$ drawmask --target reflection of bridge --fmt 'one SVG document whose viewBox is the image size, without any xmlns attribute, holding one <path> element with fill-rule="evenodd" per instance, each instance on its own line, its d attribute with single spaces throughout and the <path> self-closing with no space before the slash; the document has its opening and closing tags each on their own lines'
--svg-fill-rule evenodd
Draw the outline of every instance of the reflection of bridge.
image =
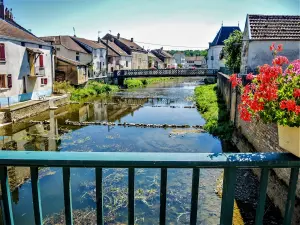
<svg viewBox="0 0 300 225">
<path fill-rule="evenodd" d="M 199 69 L 145 69 L 125 70 L 120 70 L 114 71 L 114 78 L 116 78 L 119 80 L 123 80 L 124 78 L 143 77 L 216 77 L 218 72 L 218 70 L 213 69 L 201 68 Z"/>
</svg>

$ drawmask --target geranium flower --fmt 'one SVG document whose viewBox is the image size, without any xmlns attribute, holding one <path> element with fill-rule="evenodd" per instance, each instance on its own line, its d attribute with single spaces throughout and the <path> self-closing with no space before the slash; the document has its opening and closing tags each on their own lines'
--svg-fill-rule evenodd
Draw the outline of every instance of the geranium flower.
<svg viewBox="0 0 300 225">
<path fill-rule="evenodd" d="M 283 50 L 283 45 L 281 44 L 279 44 L 277 48 L 277 51 L 280 52 Z"/>
<path fill-rule="evenodd" d="M 293 94 L 295 98 L 296 98 L 300 97 L 300 89 L 298 88 L 296 89 L 295 89 Z"/>
<path fill-rule="evenodd" d="M 284 56 L 278 56 L 272 61 L 273 65 L 282 66 L 284 64 L 288 64 L 289 62 L 289 60 Z"/>
<path fill-rule="evenodd" d="M 254 78 L 253 73 L 249 73 L 248 75 L 247 73 L 246 79 L 248 80 L 252 80 Z"/>
<path fill-rule="evenodd" d="M 230 77 L 229 81 L 231 82 L 232 86 L 232 88 L 234 88 L 239 85 L 240 85 L 242 81 L 241 82 L 241 78 L 239 78 L 238 79 L 237 74 L 232 74 Z"/>
<path fill-rule="evenodd" d="M 270 51 L 274 51 L 275 49 L 275 44 L 274 41 L 270 47 Z"/>
</svg>

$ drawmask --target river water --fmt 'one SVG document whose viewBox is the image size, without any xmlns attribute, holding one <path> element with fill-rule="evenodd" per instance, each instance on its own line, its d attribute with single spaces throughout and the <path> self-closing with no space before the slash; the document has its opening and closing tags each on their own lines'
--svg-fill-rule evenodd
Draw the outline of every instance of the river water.
<svg viewBox="0 0 300 225">
<path fill-rule="evenodd" d="M 94 125 L 81 127 L 65 125 L 65 120 L 78 121 L 101 121 L 156 124 L 178 124 L 203 125 L 205 121 L 198 112 L 196 108 L 184 108 L 195 104 L 191 100 L 195 87 L 202 84 L 196 79 L 190 79 L 141 89 L 121 91 L 117 93 L 112 97 L 89 100 L 88 104 L 74 104 L 62 107 L 54 111 L 48 111 L 36 117 L 21 121 L 1 131 L 0 147 L 4 149 L 19 150 L 89 152 L 167 152 L 171 154 L 175 152 L 214 153 L 222 152 L 222 143 L 217 139 L 206 133 L 199 133 L 194 129 L 175 129 L 127 127 L 117 126 L 111 127 Z M 136 209 L 136 224 L 158 224 L 159 212 L 159 193 L 160 175 L 158 169 L 136 169 L 135 199 Z M 189 218 L 190 206 L 192 171 L 189 169 L 168 169 L 167 201 L 167 224 L 188 224 Z M 104 211 L 106 224 L 126 224 L 127 214 L 127 169 L 104 169 Z M 71 183 L 75 224 L 85 224 L 76 217 L 78 215 L 88 221 L 86 224 L 96 224 L 92 222 L 95 217 L 95 169 L 71 168 Z M 58 224 L 64 218 L 60 216 L 64 209 L 63 200 L 62 168 L 43 168 L 40 172 L 40 182 L 43 216 L 49 224 Z M 200 173 L 200 186 L 198 219 L 200 224 L 219 224 L 221 199 L 215 194 L 216 181 L 221 174 L 221 170 L 203 169 Z M 12 193 L 13 211 L 16 225 L 34 224 L 31 188 L 30 179 Z M 49 120 L 51 124 L 31 124 L 28 120 Z M 18 176 L 13 167 L 10 176 Z M 23 169 L 28 172 L 28 167 Z"/>
</svg>

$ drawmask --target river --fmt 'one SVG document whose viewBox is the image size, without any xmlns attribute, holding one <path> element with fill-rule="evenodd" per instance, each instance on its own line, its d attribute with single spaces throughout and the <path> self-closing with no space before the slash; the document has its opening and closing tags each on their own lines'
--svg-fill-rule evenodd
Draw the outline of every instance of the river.
<svg viewBox="0 0 300 225">
<path fill-rule="evenodd" d="M 21 150 L 87 152 L 169 152 L 219 153 L 223 151 L 221 141 L 206 133 L 199 133 L 196 129 L 148 128 L 113 126 L 101 126 L 93 125 L 81 127 L 65 125 L 65 120 L 78 121 L 107 121 L 121 123 L 176 124 L 203 125 L 205 121 L 198 112 L 196 108 L 184 108 L 195 105 L 191 99 L 195 87 L 201 83 L 196 79 L 190 79 L 133 90 L 123 90 L 117 93 L 113 97 L 93 99 L 86 104 L 74 104 L 62 107 L 56 110 L 43 113 L 37 117 L 18 122 L 10 127 L 1 130 L 1 138 L 0 145 L 2 149 Z M 136 182 L 135 187 L 136 203 L 136 224 L 158 224 L 159 214 L 159 186 L 160 180 L 159 169 L 136 169 Z M 175 170 L 171 168 L 168 173 L 167 200 L 167 224 L 188 224 L 190 207 L 192 171 L 188 169 Z M 126 224 L 127 213 L 127 169 L 104 169 L 104 211 L 106 224 Z M 71 168 L 71 183 L 75 224 L 85 224 L 77 219 L 77 214 L 89 221 L 95 219 L 95 169 Z M 61 168 L 45 168 L 40 170 L 40 182 L 43 216 L 49 224 L 58 223 L 61 219 L 59 214 L 63 212 L 63 195 L 62 172 Z M 219 224 L 221 199 L 215 194 L 216 180 L 221 175 L 221 170 L 202 169 L 200 173 L 200 186 L 198 219 L 200 224 Z M 12 193 L 13 203 L 13 211 L 16 225 L 34 224 L 31 188 L 30 179 Z M 28 120 L 49 120 L 51 124 L 31 124 Z M 13 167 L 9 176 L 17 176 Z"/>
</svg>

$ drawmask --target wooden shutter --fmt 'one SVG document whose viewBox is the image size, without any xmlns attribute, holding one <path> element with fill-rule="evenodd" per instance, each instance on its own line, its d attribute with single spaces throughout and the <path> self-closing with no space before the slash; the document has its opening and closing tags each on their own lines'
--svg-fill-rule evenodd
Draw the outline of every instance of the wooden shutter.
<svg viewBox="0 0 300 225">
<path fill-rule="evenodd" d="M 0 59 L 1 61 L 5 61 L 6 57 L 5 59 L 5 44 L 1 43 L 0 46 Z"/>
<path fill-rule="evenodd" d="M 44 67 L 44 58 L 42 54 L 40 55 L 39 56 L 39 61 L 40 67 Z"/>
<path fill-rule="evenodd" d="M 8 88 L 12 88 L 12 78 L 11 74 L 8 74 L 7 77 L 7 84 Z"/>
<path fill-rule="evenodd" d="M 6 88 L 5 81 L 5 75 L 1 74 L 0 77 L 0 88 Z"/>
<path fill-rule="evenodd" d="M 44 84 L 47 85 L 47 78 L 44 78 Z"/>
<path fill-rule="evenodd" d="M 41 84 L 44 84 L 44 80 L 45 79 L 41 78 Z"/>
</svg>

